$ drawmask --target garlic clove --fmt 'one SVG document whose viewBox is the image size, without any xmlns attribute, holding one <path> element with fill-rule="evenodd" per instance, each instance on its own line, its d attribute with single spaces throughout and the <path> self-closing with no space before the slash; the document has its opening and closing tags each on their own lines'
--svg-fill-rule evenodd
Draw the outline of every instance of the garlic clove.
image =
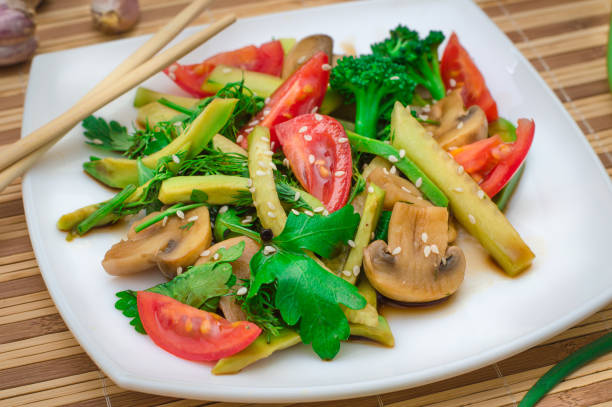
<svg viewBox="0 0 612 407">
<path fill-rule="evenodd" d="M 108 34 L 112 34 L 121 33 L 130 30 L 138 21 L 140 17 L 140 10 L 138 0 L 92 0 L 91 7 L 92 16 L 95 27 L 102 32 Z"/>
</svg>

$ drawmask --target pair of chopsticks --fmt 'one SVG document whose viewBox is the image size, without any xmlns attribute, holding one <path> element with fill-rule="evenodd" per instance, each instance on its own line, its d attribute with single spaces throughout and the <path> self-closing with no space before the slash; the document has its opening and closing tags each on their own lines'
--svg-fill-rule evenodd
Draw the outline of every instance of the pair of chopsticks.
<svg viewBox="0 0 612 407">
<path fill-rule="evenodd" d="M 155 54 L 167 44 L 210 4 L 212 0 L 195 0 L 178 14 L 142 46 L 116 68 L 71 108 L 58 117 L 16 142 L 3 148 L 0 152 L 0 191 L 25 172 L 49 149 L 79 122 L 103 106 L 145 80 L 168 66 L 235 22 L 236 16 L 232 14 L 226 15 L 207 27 L 159 54 Z"/>
</svg>

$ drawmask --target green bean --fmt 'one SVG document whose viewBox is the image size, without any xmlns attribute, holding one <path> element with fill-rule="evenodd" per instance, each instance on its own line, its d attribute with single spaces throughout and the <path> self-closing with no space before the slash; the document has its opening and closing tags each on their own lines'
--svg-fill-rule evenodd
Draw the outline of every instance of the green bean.
<svg viewBox="0 0 612 407">
<path fill-rule="evenodd" d="M 519 169 L 508 182 L 498 194 L 494 197 L 494 201 L 498 207 L 503 213 L 521 179 L 525 166 L 524 162 Z"/>
</svg>

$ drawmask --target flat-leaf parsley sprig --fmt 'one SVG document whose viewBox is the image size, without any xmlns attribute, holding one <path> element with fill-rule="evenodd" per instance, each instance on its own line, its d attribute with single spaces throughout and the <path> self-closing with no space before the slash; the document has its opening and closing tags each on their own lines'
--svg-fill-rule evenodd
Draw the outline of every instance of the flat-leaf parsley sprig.
<svg viewBox="0 0 612 407">
<path fill-rule="evenodd" d="M 332 255 L 336 246 L 353 238 L 360 218 L 349 205 L 327 216 L 299 214 L 290 213 L 282 233 L 267 243 L 250 261 L 252 279 L 247 300 L 256 296 L 262 286 L 276 282 L 276 291 L 274 297 L 274 305 L 279 311 L 284 322 L 297 328 L 304 343 L 312 345 L 315 352 L 323 359 L 332 359 L 339 351 L 340 341 L 348 339 L 350 332 L 349 324 L 340 306 L 341 303 L 352 309 L 362 309 L 366 304 L 366 300 L 359 293 L 356 287 L 326 270 L 302 250 L 309 250 L 327 259 Z"/>
</svg>

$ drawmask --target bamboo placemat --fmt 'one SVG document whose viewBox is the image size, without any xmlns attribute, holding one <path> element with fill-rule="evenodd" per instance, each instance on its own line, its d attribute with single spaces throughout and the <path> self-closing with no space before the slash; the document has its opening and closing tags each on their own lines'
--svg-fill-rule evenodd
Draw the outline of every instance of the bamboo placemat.
<svg viewBox="0 0 612 407">
<path fill-rule="evenodd" d="M 113 384 L 86 355 L 68 330 L 50 298 L 38 269 L 27 232 L 21 197 L 21 186 L 19 180 L 0 193 L 0 406 L 32 405 L 37 406 L 189 406 L 204 405 L 217 407 L 242 406 L 247 405 L 183 400 L 128 391 Z M 612 177 L 612 95 L 608 92 L 605 65 L 605 49 L 610 0 L 476 0 L 482 8 L 530 60 L 573 116 Z M 514 406 L 525 392 L 547 369 L 577 348 L 594 340 L 612 329 L 612 303 L 606 308 L 555 338 L 513 357 L 470 373 L 447 380 L 403 391 L 351 400 L 299 405 L 304 406 L 391 406 L 395 407 L 422 406 Z M 91 28 L 89 2 L 82 0 L 45 0 L 37 15 L 39 52 L 44 53 L 116 39 L 99 34 Z M 592 363 L 572 375 L 541 402 L 540 406 L 612 406 L 612 353 Z M 29 64 L 0 69 L 0 145 L 15 141 L 19 136 Z M 342 0 L 240 0 L 218 1 L 194 23 L 205 23 L 230 9 L 240 17 L 332 3 Z M 141 0 L 142 20 L 129 37 L 153 32 L 186 4 L 188 0 Z"/>
</svg>

